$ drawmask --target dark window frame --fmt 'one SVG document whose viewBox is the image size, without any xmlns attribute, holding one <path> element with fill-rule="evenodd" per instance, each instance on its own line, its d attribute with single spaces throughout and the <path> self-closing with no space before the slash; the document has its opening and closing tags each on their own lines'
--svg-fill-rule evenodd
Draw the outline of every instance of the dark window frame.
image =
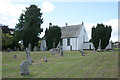
<svg viewBox="0 0 120 80">
<path fill-rule="evenodd" d="M 70 46 L 70 38 L 67 38 L 67 46 Z"/>
</svg>

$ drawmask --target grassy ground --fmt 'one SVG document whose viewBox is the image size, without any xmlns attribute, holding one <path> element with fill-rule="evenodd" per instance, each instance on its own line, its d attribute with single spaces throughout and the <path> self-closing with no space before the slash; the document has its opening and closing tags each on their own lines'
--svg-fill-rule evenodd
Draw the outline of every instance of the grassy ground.
<svg viewBox="0 0 120 80">
<path fill-rule="evenodd" d="M 31 56 L 34 61 L 30 67 L 30 75 L 25 76 L 21 76 L 20 73 L 20 67 L 19 67 L 22 62 L 26 59 L 26 53 L 24 52 L 3 52 L 2 55 L 2 74 L 3 78 L 117 78 L 118 76 L 118 52 L 119 51 L 115 50 L 111 52 L 96 52 L 97 53 L 93 54 L 95 52 L 90 51 L 85 51 L 89 53 L 89 54 L 85 56 L 81 56 L 81 52 L 80 54 L 79 51 L 66 51 L 64 52 L 64 56 L 60 57 L 58 53 L 54 56 L 49 53 L 51 52 L 31 52 Z M 45 57 L 43 56 L 47 56 L 48 61 L 47 63 L 41 60 Z M 16 59 L 12 57 L 16 54 L 17 56 L 17 58 Z M 57 59 L 56 57 L 57 55 Z"/>
</svg>

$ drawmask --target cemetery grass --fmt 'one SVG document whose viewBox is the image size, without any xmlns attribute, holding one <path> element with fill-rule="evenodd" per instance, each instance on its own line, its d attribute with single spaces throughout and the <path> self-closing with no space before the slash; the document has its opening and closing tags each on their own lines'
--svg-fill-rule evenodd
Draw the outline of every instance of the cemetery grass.
<svg viewBox="0 0 120 80">
<path fill-rule="evenodd" d="M 79 51 L 64 51 L 64 55 L 62 56 L 60 56 L 57 52 L 55 55 L 51 55 L 50 52 L 47 51 L 43 52 L 42 51 L 38 52 L 31 52 L 30 54 L 32 58 L 35 61 L 30 66 L 29 71 L 30 69 L 30 75 L 22 76 L 20 74 L 20 65 L 24 60 L 25 62 L 26 57 L 26 53 L 24 52 L 19 51 L 3 52 L 2 55 L 2 77 L 5 78 L 117 78 L 118 76 L 118 52 L 116 48 L 114 51 L 110 52 L 104 51 L 106 52 L 96 52 L 95 55 L 93 51 L 85 51 L 89 53 L 89 54 L 83 57 Z M 48 62 L 41 61 L 43 60 L 46 55 L 47 57 Z M 14 55 L 17 55 L 17 58 L 13 58 Z"/>
</svg>

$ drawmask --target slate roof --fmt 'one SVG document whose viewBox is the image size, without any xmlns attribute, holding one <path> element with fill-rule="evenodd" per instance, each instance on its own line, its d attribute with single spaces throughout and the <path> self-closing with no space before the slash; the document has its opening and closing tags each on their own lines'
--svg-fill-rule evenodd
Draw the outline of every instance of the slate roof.
<svg viewBox="0 0 120 80">
<path fill-rule="evenodd" d="M 61 30 L 62 34 L 61 38 L 77 38 L 78 37 L 80 32 L 82 28 L 82 24 L 78 24 L 80 25 L 73 25 L 61 27 Z"/>
</svg>

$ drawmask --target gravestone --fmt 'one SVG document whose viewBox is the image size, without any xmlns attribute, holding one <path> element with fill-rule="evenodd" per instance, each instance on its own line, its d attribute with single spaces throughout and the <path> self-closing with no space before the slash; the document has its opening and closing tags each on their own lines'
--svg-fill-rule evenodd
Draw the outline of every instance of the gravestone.
<svg viewBox="0 0 120 80">
<path fill-rule="evenodd" d="M 47 57 L 45 55 L 44 60 L 46 63 L 47 61 Z"/>
<path fill-rule="evenodd" d="M 35 48 L 35 51 L 37 51 L 37 47 L 35 46 L 34 50 Z"/>
<path fill-rule="evenodd" d="M 20 51 L 19 47 L 18 49 L 17 47 L 17 51 Z"/>
<path fill-rule="evenodd" d="M 14 51 L 17 51 L 17 47 L 13 48 L 16 50 Z"/>
<path fill-rule="evenodd" d="M 96 52 L 94 47 L 92 51 L 95 55 Z"/>
<path fill-rule="evenodd" d="M 25 61 L 20 64 L 20 74 L 23 75 L 29 75 L 29 66 L 31 63 L 27 58 Z"/>
<path fill-rule="evenodd" d="M 51 49 L 51 54 L 54 55 L 55 55 L 55 50 L 53 49 Z"/>
<path fill-rule="evenodd" d="M 14 55 L 13 58 L 17 58 L 17 55 Z"/>
<path fill-rule="evenodd" d="M 10 52 L 10 48 L 7 48 L 7 52 Z"/>
<path fill-rule="evenodd" d="M 26 50 L 26 54 L 27 58 L 30 62 L 34 62 L 33 61 L 30 55 L 30 51 L 27 47 Z"/>
<path fill-rule="evenodd" d="M 101 52 L 101 38 L 99 41 L 99 45 L 97 51 L 100 52 Z"/>
<path fill-rule="evenodd" d="M 28 47 L 31 52 L 31 44 L 29 43 Z"/>
<path fill-rule="evenodd" d="M 60 56 L 63 56 L 63 49 L 61 47 L 60 52 Z"/>
<path fill-rule="evenodd" d="M 82 50 L 80 50 L 80 53 L 82 53 L 82 56 L 85 56 L 85 52 Z"/>
<path fill-rule="evenodd" d="M 33 50 L 36 52 L 37 51 L 37 47 L 35 46 Z"/>
</svg>

